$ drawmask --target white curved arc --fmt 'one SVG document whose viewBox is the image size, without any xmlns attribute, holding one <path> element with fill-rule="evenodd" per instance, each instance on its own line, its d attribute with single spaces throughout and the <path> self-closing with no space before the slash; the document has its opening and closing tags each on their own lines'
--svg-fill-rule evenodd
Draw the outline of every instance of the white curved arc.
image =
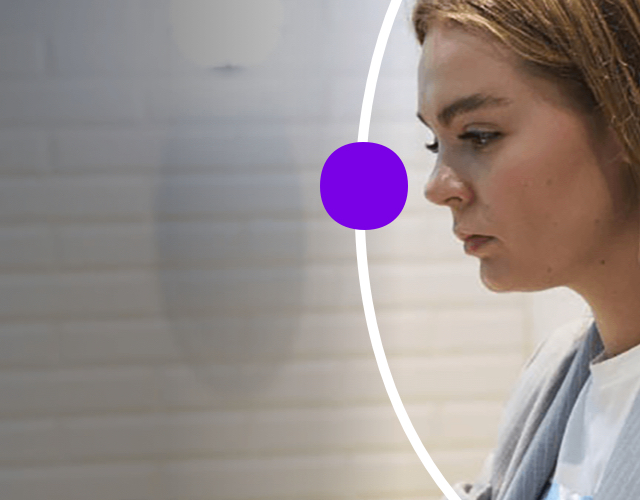
<svg viewBox="0 0 640 500">
<path fill-rule="evenodd" d="M 418 456 L 432 478 L 448 500 L 461 500 L 459 496 L 444 477 L 435 464 L 421 441 L 405 409 L 392 377 L 383 347 L 376 319 L 371 290 L 366 245 L 366 230 L 355 230 L 358 271 L 361 293 L 367 326 L 377 364 L 393 408 L 405 433 Z M 358 139 L 359 143 L 368 141 L 369 130 L 374 94 L 383 56 L 391 29 L 402 0 L 391 0 L 382 25 L 375 47 L 367 79 L 361 112 Z"/>
</svg>

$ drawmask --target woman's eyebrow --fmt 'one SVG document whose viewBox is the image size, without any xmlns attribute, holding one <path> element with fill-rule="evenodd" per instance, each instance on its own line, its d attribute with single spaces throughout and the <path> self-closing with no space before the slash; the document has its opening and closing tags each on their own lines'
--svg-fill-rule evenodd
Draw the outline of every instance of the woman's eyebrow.
<svg viewBox="0 0 640 500">
<path fill-rule="evenodd" d="M 477 93 L 472 95 L 467 96 L 457 99 L 443 108 L 437 115 L 437 121 L 447 127 L 449 127 L 452 121 L 456 116 L 474 111 L 480 108 L 506 106 L 512 103 L 510 99 L 503 97 L 499 97 L 488 94 Z M 417 117 L 424 125 L 431 129 L 432 128 L 418 111 Z"/>
</svg>

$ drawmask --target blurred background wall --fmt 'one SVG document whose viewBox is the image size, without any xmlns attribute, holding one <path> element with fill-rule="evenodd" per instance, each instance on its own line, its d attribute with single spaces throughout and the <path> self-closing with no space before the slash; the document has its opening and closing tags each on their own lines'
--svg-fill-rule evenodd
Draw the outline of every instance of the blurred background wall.
<svg viewBox="0 0 640 500">
<path fill-rule="evenodd" d="M 387 0 L 181 0 L 1 0 L 0 5 L 0 497 L 4 500 L 151 500 L 436 499 L 439 492 L 406 440 L 386 396 L 370 345 L 359 294 L 353 231 L 336 225 L 325 213 L 318 194 L 322 163 L 336 147 L 356 140 L 358 119 L 370 57 L 388 4 Z M 466 256 L 452 235 L 449 210 L 428 205 L 420 194 L 435 159 L 422 145 L 431 137 L 417 121 L 415 71 L 419 51 L 409 30 L 410 0 L 402 5 L 386 51 L 375 100 L 370 139 L 396 150 L 407 167 L 411 186 L 405 211 L 390 226 L 367 233 L 372 285 L 382 337 L 399 391 L 427 448 L 450 483 L 475 476 L 494 441 L 500 411 L 525 359 L 548 330 L 583 311 L 581 302 L 566 292 L 494 295 L 480 286 L 475 259 Z"/>
</svg>

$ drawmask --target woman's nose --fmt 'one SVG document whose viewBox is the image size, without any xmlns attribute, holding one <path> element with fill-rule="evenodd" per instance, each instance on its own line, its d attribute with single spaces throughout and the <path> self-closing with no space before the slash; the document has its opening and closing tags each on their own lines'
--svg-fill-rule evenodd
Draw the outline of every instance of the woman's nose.
<svg viewBox="0 0 640 500">
<path fill-rule="evenodd" d="M 462 205 L 469 204 L 473 199 L 473 192 L 469 186 L 460 178 L 454 170 L 447 166 L 440 163 L 436 165 L 425 187 L 424 192 L 426 198 L 434 204 L 448 206 L 452 208 L 458 208 Z"/>
</svg>

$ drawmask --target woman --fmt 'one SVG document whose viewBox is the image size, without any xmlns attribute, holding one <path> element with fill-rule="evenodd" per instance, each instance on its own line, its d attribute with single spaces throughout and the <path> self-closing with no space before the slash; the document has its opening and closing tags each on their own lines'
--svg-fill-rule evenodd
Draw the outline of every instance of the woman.
<svg viewBox="0 0 640 500">
<path fill-rule="evenodd" d="M 461 498 L 482 500 L 640 499 L 640 262 L 640 217 L 638 189 L 640 173 L 640 0 L 418 0 L 412 17 L 417 37 L 423 48 L 419 71 L 419 117 L 436 138 L 427 147 L 438 156 L 424 194 L 431 202 L 451 208 L 455 233 L 464 243 L 465 251 L 479 259 L 482 282 L 493 291 L 536 291 L 564 285 L 579 293 L 592 308 L 594 322 L 583 329 L 551 336 L 531 359 L 506 409 L 494 455 L 488 462 L 488 472 L 474 484 L 457 485 Z"/>
</svg>

